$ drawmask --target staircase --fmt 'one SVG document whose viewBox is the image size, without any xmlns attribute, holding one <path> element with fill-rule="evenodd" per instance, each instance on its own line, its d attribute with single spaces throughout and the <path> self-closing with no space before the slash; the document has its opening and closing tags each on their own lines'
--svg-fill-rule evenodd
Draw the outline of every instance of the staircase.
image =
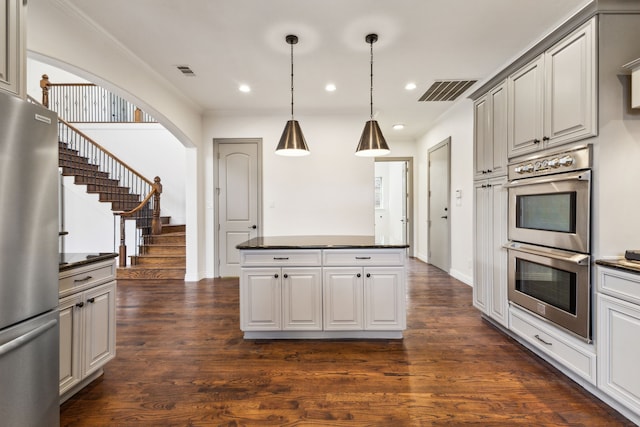
<svg viewBox="0 0 640 427">
<path fill-rule="evenodd" d="M 162 224 L 162 233 L 157 235 L 148 234 L 143 236 L 143 243 L 139 248 L 139 255 L 130 257 L 131 261 L 131 266 L 117 269 L 116 279 L 135 279 L 139 280 L 150 279 L 175 279 L 184 280 L 186 269 L 186 258 L 185 225 Z"/>
<path fill-rule="evenodd" d="M 177 279 L 184 280 L 186 269 L 186 258 L 185 225 L 176 225 L 168 224 L 169 218 L 165 217 L 161 218 L 163 222 L 161 234 L 153 235 L 151 231 L 151 208 L 147 205 L 141 210 L 141 214 L 135 219 L 137 228 L 142 231 L 142 240 L 138 255 L 130 256 L 131 266 L 117 268 L 116 279 L 134 279 L 138 280 L 153 279 Z M 119 180 L 110 178 L 109 173 L 100 171 L 98 165 L 90 162 L 88 158 L 81 156 L 77 150 L 71 149 L 67 143 L 59 141 L 59 164 L 63 176 L 74 176 L 74 184 L 85 185 L 88 194 L 98 194 L 99 202 L 111 203 L 111 210 L 115 212 L 131 211 L 142 202 L 144 196 L 134 193 L 130 188 L 120 186 Z"/>
</svg>

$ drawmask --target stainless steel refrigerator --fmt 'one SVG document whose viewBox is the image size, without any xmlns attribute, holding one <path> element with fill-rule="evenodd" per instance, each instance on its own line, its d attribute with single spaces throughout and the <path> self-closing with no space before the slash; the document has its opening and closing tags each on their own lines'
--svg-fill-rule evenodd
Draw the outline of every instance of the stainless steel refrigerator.
<svg viewBox="0 0 640 427">
<path fill-rule="evenodd" d="M 0 91 L 0 425 L 26 427 L 59 426 L 59 385 L 58 262 L 58 163 L 57 118 L 55 113 Z"/>
</svg>

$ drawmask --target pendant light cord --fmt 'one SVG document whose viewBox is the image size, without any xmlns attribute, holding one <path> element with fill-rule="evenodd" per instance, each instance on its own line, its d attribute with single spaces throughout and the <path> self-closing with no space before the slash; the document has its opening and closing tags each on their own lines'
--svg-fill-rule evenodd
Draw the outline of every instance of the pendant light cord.
<svg viewBox="0 0 640 427">
<path fill-rule="evenodd" d="M 374 43 L 373 39 L 370 43 L 370 119 L 373 120 L 373 41 Z"/>
<path fill-rule="evenodd" d="M 290 44 L 291 48 L 291 119 L 294 120 L 294 74 L 293 53 L 293 43 Z"/>
</svg>

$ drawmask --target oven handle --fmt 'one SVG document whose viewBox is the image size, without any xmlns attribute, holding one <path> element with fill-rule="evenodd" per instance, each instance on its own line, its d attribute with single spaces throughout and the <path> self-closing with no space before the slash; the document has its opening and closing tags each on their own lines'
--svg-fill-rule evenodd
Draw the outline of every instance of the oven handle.
<svg viewBox="0 0 640 427">
<path fill-rule="evenodd" d="M 591 170 L 585 170 L 577 172 L 560 174 L 541 177 L 523 178 L 518 180 L 514 180 L 504 185 L 505 188 L 510 188 L 536 184 L 565 181 L 590 181 L 591 177 Z"/>
<path fill-rule="evenodd" d="M 581 266 L 589 265 L 591 256 L 583 254 L 576 254 L 568 252 L 556 250 L 548 250 L 541 248 L 531 246 L 533 245 L 528 245 L 512 242 L 510 242 L 502 246 L 506 249 L 518 251 L 529 254 L 547 257 L 570 263 L 574 263 Z"/>
</svg>

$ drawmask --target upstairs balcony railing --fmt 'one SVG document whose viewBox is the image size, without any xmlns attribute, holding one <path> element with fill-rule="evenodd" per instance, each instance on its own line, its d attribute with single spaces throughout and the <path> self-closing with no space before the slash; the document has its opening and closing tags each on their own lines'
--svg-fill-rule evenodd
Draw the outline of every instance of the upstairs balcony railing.
<svg viewBox="0 0 640 427">
<path fill-rule="evenodd" d="M 53 83 L 49 80 L 48 75 L 44 74 L 40 82 L 40 86 L 42 90 L 42 105 L 56 112 L 68 122 L 73 123 L 156 123 L 154 118 L 126 100 L 97 85 L 90 83 Z"/>
</svg>

